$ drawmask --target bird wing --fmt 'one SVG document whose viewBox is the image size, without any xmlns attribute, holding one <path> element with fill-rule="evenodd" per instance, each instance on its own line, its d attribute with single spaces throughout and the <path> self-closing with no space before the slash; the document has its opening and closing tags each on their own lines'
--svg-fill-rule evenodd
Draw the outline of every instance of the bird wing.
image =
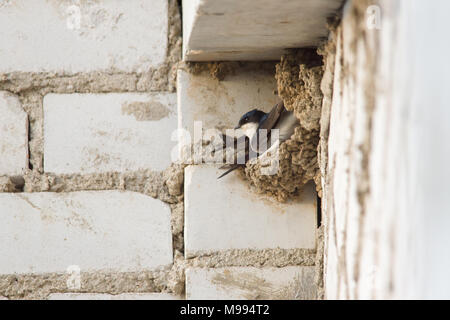
<svg viewBox="0 0 450 320">
<path fill-rule="evenodd" d="M 238 169 L 240 167 L 246 166 L 242 164 L 233 164 L 230 169 L 229 169 L 217 178 L 218 179 L 219 179 L 228 174 L 236 169 Z"/>
<path fill-rule="evenodd" d="M 258 129 L 264 129 L 271 130 L 276 124 L 281 114 L 285 109 L 283 100 L 282 102 L 277 103 L 271 110 L 266 119 L 259 125 Z"/>
<path fill-rule="evenodd" d="M 254 135 L 250 144 L 250 146 L 256 150 L 259 150 L 260 146 L 259 147 L 260 137 L 259 139 L 260 130 L 267 130 L 268 137 L 270 134 L 270 130 L 274 128 L 278 122 L 282 113 L 286 110 L 284 106 L 284 103 L 285 102 L 281 101 L 275 105 L 267 115 L 267 117 L 260 124 L 257 131 L 256 135 Z M 256 157 L 259 156 L 259 151 L 256 155 Z M 252 156 L 255 157 L 255 155 Z"/>
</svg>

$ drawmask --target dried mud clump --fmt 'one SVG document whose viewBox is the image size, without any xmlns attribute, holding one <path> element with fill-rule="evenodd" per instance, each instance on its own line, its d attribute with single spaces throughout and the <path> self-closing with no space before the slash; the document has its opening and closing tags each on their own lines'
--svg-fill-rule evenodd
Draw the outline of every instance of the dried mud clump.
<svg viewBox="0 0 450 320">
<path fill-rule="evenodd" d="M 276 65 L 276 76 L 279 96 L 284 101 L 286 109 L 293 112 L 300 122 L 300 126 L 296 128 L 294 135 L 288 140 L 281 144 L 279 151 L 279 168 L 275 175 L 263 175 L 261 170 L 265 165 L 261 160 L 246 166 L 245 175 L 255 186 L 258 192 L 266 193 L 275 197 L 280 201 L 284 201 L 288 198 L 297 194 L 305 184 L 312 180 L 316 182 L 316 187 L 320 195 L 320 173 L 317 157 L 320 129 L 321 106 L 323 97 L 320 85 L 323 74 L 322 58 L 317 54 L 316 49 L 304 49 L 294 51 L 282 57 L 281 61 Z"/>
<path fill-rule="evenodd" d="M 230 74 L 234 74 L 236 69 L 240 66 L 238 62 L 213 62 L 195 63 L 191 63 L 187 62 L 185 66 L 189 73 L 196 75 L 206 72 L 208 72 L 212 78 L 220 81 L 224 80 L 226 76 Z"/>
<path fill-rule="evenodd" d="M 275 65 L 273 61 L 254 62 L 248 61 L 243 62 L 231 61 L 224 62 L 186 62 L 180 67 L 184 69 L 188 72 L 194 75 L 207 74 L 213 79 L 219 81 L 223 81 L 229 76 L 235 75 L 238 72 L 248 71 L 263 70 L 269 72 L 274 72 L 274 65 Z"/>
</svg>

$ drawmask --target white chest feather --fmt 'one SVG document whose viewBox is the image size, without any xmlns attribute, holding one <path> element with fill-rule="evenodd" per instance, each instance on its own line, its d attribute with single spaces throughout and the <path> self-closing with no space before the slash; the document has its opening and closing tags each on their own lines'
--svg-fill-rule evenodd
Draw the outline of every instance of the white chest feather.
<svg viewBox="0 0 450 320">
<path fill-rule="evenodd" d="M 259 125 L 256 123 L 247 123 L 243 125 L 242 125 L 240 129 L 243 130 L 244 134 L 251 140 L 256 133 Z"/>
</svg>

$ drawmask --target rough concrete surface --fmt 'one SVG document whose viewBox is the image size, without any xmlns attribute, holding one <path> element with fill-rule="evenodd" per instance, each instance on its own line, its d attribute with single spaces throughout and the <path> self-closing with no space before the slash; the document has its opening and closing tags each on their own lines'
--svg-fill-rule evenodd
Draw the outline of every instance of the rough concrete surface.
<svg viewBox="0 0 450 320">
<path fill-rule="evenodd" d="M 318 284 L 318 291 L 317 295 L 318 299 L 325 299 L 325 269 L 327 250 L 327 245 L 329 234 L 328 220 L 329 216 L 327 215 L 329 196 L 329 183 L 330 177 L 328 173 L 329 160 L 328 153 L 328 143 L 330 127 L 330 117 L 334 86 L 334 81 L 339 81 L 339 79 L 335 79 L 336 51 L 337 34 L 336 30 L 340 21 L 340 17 L 335 17 L 329 20 L 329 25 L 330 33 L 328 41 L 318 49 L 318 53 L 323 56 L 324 64 L 324 74 L 321 83 L 321 88 L 323 95 L 322 108 L 322 112 L 320 120 L 320 140 L 318 154 L 318 164 L 320 169 L 321 179 L 322 218 L 323 220 L 322 225 L 317 233 L 318 237 L 317 244 L 318 242 L 316 261 L 316 280 Z"/>
<path fill-rule="evenodd" d="M 369 216 L 369 203 L 371 196 L 371 186 L 370 161 L 374 129 L 372 121 L 376 104 L 377 90 L 384 85 L 384 81 L 375 82 L 379 74 L 378 64 L 379 59 L 379 32 L 375 29 L 369 31 L 366 27 L 366 10 L 373 1 L 357 1 L 349 4 L 345 11 L 342 22 L 333 32 L 325 51 L 335 56 L 333 88 L 329 88 L 331 73 L 324 79 L 323 86 L 326 90 L 327 104 L 332 93 L 332 103 L 330 107 L 329 133 L 324 130 L 323 134 L 329 134 L 327 150 L 328 156 L 326 166 L 321 160 L 322 172 L 325 172 L 324 191 L 326 198 L 323 208 L 325 231 L 325 263 L 324 267 L 325 297 L 329 299 L 359 299 L 364 292 L 366 298 L 375 298 L 374 292 L 368 293 L 360 290 L 363 278 L 372 285 L 377 278 L 376 251 L 368 252 L 374 248 L 376 238 L 384 233 L 379 231 L 376 236 L 368 231 L 366 223 Z M 385 209 L 378 208 L 370 225 L 374 227 L 381 225 Z M 386 261 L 382 268 L 391 276 L 391 263 Z M 382 242 L 389 246 L 395 245 L 387 240 Z M 367 263 L 364 269 L 360 267 L 362 262 Z M 378 203 L 384 203 L 387 198 L 382 198 Z M 361 258 L 367 253 L 366 261 Z M 333 67 L 331 63 L 327 63 L 327 67 Z M 384 285 L 391 286 L 388 280 Z"/>
<path fill-rule="evenodd" d="M 129 292 L 137 293 L 156 292 L 174 292 L 176 289 L 170 286 L 170 279 L 171 269 L 157 273 L 152 272 L 110 273 L 105 272 L 85 273 L 81 272 L 81 287 L 78 291 L 82 293 L 94 292 L 99 293 L 117 294 Z M 0 294 L 11 299 L 46 299 L 50 293 L 57 293 L 73 292 L 74 290 L 68 288 L 67 283 L 69 279 L 69 275 L 65 273 L 52 273 L 48 274 L 24 274 L 0 275 Z"/>
<path fill-rule="evenodd" d="M 448 103 L 450 96 L 448 75 L 450 47 L 446 37 L 450 3 L 446 1 L 415 1 L 362 0 L 347 2 L 341 23 L 333 34 L 336 50 L 336 58 L 329 133 L 327 179 L 324 184 L 325 203 L 323 207 L 325 222 L 325 295 L 329 299 L 448 299 L 450 278 L 448 271 L 450 263 L 449 245 L 448 184 L 449 179 L 448 160 L 450 156 L 448 121 L 450 117 Z M 382 13 L 378 25 L 371 25 L 371 15 L 376 12 Z"/>
<path fill-rule="evenodd" d="M 28 167 L 28 118 L 26 113 L 25 113 L 17 96 L 6 91 L 0 91 L 0 134 L 1 138 L 0 143 L 0 175 L 21 175 Z"/>
<path fill-rule="evenodd" d="M 190 266 L 197 267 L 207 267 L 214 268 L 219 267 L 242 266 L 267 267 L 280 267 L 301 265 L 302 266 L 313 266 L 316 262 L 316 253 L 314 249 L 278 249 L 265 249 L 261 250 L 253 249 L 233 249 L 229 250 L 196 252 L 194 257 L 187 258 L 187 261 Z"/>
<path fill-rule="evenodd" d="M 324 226 L 322 225 L 316 230 L 316 240 L 317 248 L 316 246 L 315 267 L 315 281 L 317 288 L 317 300 L 323 300 L 325 296 L 324 287 L 324 253 Z"/>
</svg>

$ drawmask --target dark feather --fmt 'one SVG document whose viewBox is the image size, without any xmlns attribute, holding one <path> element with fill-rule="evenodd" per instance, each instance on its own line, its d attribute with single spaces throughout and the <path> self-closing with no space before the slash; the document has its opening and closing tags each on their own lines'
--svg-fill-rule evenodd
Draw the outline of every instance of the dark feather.
<svg viewBox="0 0 450 320">
<path fill-rule="evenodd" d="M 267 135 L 270 136 L 270 131 L 275 127 L 279 120 L 282 113 L 286 110 L 284 106 L 284 102 L 282 101 L 275 105 L 267 115 L 261 122 L 258 127 L 256 135 L 254 136 L 250 145 L 256 150 L 259 150 L 260 146 L 259 147 L 260 137 L 259 139 L 260 130 L 267 130 Z M 261 154 L 257 153 L 251 158 L 257 157 Z"/>
<path fill-rule="evenodd" d="M 259 125 L 258 129 L 264 129 L 271 130 L 276 124 L 282 112 L 285 110 L 283 101 L 281 101 L 274 106 L 264 121 Z"/>
<path fill-rule="evenodd" d="M 233 164 L 230 169 L 229 169 L 224 173 L 217 178 L 218 179 L 222 178 L 223 177 L 233 171 L 239 168 L 239 167 L 243 167 L 245 165 L 239 164 Z"/>
</svg>

